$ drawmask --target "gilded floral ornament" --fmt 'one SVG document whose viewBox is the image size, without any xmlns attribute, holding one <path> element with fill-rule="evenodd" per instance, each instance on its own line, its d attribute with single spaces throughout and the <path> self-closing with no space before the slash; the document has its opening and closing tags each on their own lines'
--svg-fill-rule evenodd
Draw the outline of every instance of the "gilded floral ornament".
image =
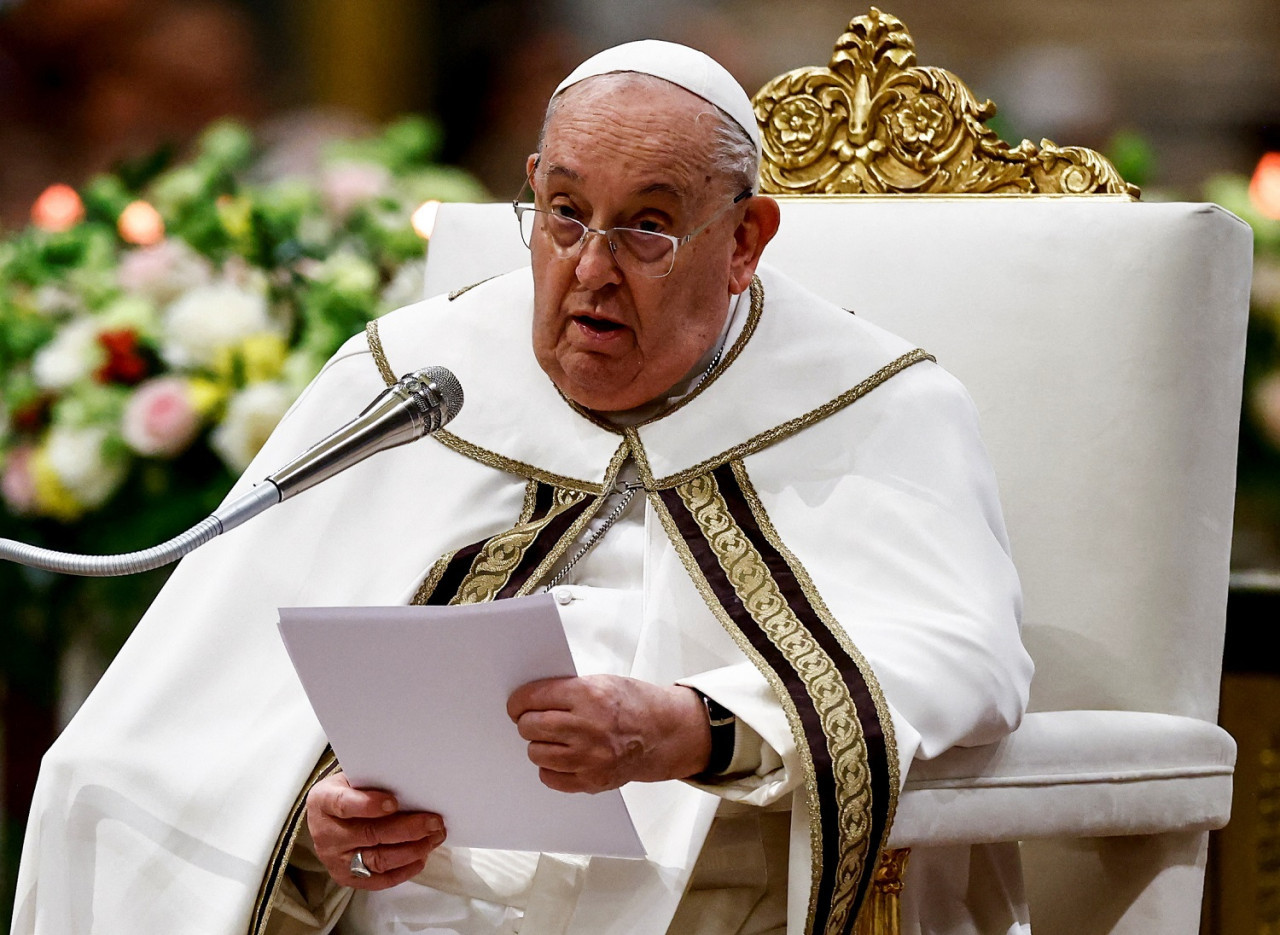
<svg viewBox="0 0 1280 935">
<path fill-rule="evenodd" d="M 757 93 L 753 101 L 763 140 L 762 192 L 777 194 L 1100 194 L 1138 198 L 1138 188 L 1125 182 L 1105 156 L 1081 147 L 1060 147 L 1046 139 L 1038 146 L 1026 140 L 1012 148 L 984 124 L 997 112 L 991 100 L 979 102 L 965 84 L 947 70 L 917 65 L 913 40 L 900 20 L 873 7 L 867 15 L 855 18 L 840 38 L 828 66 L 797 69 L 775 78 Z"/>
</svg>

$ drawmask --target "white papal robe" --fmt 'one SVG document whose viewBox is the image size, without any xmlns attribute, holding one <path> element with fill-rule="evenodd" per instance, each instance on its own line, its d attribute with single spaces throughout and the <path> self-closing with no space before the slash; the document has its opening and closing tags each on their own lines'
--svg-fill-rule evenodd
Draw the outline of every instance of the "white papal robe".
<svg viewBox="0 0 1280 935">
<path fill-rule="evenodd" d="M 624 462 L 634 460 L 646 487 L 634 581 L 626 590 L 629 676 L 694 685 L 732 710 L 764 741 L 767 759 L 750 777 L 706 788 L 680 782 L 629 785 L 623 792 L 651 848 L 649 860 L 534 858 L 564 932 L 665 932 L 721 804 L 790 810 L 788 932 L 806 931 L 829 859 L 813 853 L 824 834 L 806 732 L 782 682 L 727 610 L 748 585 L 712 581 L 731 562 L 715 522 L 743 523 L 792 578 L 794 595 L 824 627 L 825 646 L 854 660 L 865 696 L 875 701 L 869 728 L 836 724 L 827 711 L 817 738 L 849 729 L 866 750 L 832 756 L 862 779 L 835 778 L 836 827 L 874 796 L 886 835 L 897 787 L 912 758 L 995 740 L 1016 726 L 1026 703 L 1032 665 L 1018 637 L 1018 585 L 972 403 L 953 378 L 899 339 L 819 299 L 778 273 L 762 267 L 760 294 L 716 373 L 661 417 L 621 432 L 569 406 L 538 367 L 529 346 L 533 291 L 527 269 L 393 314 L 380 321 L 381 355 L 362 336 L 347 343 L 294 406 L 231 495 L 235 496 L 348 419 L 384 386 L 384 376 L 438 363 L 455 372 L 466 391 L 466 406 L 444 434 L 377 456 L 222 537 L 185 559 L 88 701 L 45 759 L 25 843 L 14 932 L 243 932 L 263 926 L 294 838 L 282 834 L 327 743 L 285 656 L 275 627 L 277 607 L 403 603 L 444 583 L 468 547 L 496 540 L 553 507 L 580 510 L 556 543 L 573 543 Z M 880 786 L 866 776 L 871 730 L 882 732 Z M 459 586 L 471 594 L 503 587 L 472 566 Z M 549 554 L 524 571 L 530 588 L 564 556 Z"/>
</svg>

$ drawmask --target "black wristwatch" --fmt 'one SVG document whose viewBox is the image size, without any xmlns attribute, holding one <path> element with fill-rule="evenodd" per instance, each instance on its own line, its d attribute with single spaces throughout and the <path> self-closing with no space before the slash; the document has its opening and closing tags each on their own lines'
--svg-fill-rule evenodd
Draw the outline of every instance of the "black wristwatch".
<svg viewBox="0 0 1280 935">
<path fill-rule="evenodd" d="M 733 712 L 721 704 L 695 688 L 694 690 L 702 700 L 707 712 L 711 738 L 711 752 L 704 774 L 709 775 L 723 774 L 733 761 L 736 742 L 736 717 Z"/>
</svg>

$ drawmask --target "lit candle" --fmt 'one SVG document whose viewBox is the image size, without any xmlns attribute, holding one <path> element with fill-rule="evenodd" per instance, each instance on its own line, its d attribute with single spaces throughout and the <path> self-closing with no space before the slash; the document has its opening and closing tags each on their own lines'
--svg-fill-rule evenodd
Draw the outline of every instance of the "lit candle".
<svg viewBox="0 0 1280 935">
<path fill-rule="evenodd" d="M 53 232 L 61 232 L 71 229 L 84 218 L 84 206 L 77 192 L 68 185 L 59 183 L 48 186 L 34 202 L 31 212 L 32 222 L 39 228 Z"/>
<path fill-rule="evenodd" d="M 1257 210 L 1267 217 L 1280 220 L 1280 152 L 1272 152 L 1264 155 L 1259 162 L 1251 181 L 1249 190 L 1252 203 Z"/>
<path fill-rule="evenodd" d="M 164 221 L 159 212 L 151 205 L 144 201 L 134 201 L 125 207 L 118 219 L 118 230 L 122 239 L 130 243 L 145 246 L 156 244 L 163 240 L 165 233 Z"/>
<path fill-rule="evenodd" d="M 411 216 L 411 222 L 414 229 L 424 240 L 429 240 L 433 230 L 438 210 L 441 202 L 434 200 L 430 200 L 421 205 Z"/>
</svg>

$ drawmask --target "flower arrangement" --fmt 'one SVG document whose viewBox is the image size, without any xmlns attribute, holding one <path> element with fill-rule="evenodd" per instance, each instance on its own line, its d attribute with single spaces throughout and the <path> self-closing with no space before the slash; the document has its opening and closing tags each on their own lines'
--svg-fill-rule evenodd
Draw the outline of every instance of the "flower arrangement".
<svg viewBox="0 0 1280 935">
<path fill-rule="evenodd" d="M 200 139 L 193 159 L 159 169 L 156 161 L 93 179 L 78 192 L 55 185 L 35 204 L 31 226 L 0 243 L 0 535 L 58 540 L 81 550 L 121 549 L 120 536 L 91 534 L 95 519 L 124 512 L 136 520 L 155 510 L 177 511 L 172 522 L 126 524 L 150 536 L 157 526 L 179 527 L 204 516 L 255 453 L 295 397 L 335 349 L 370 318 L 420 297 L 425 243 L 412 224 L 413 210 L 430 201 L 484 199 L 484 192 L 465 172 L 432 164 L 438 136 L 427 120 L 402 119 L 376 138 L 334 144 L 311 175 L 264 178 L 258 150 L 246 129 L 231 123 L 214 124 Z"/>
</svg>

